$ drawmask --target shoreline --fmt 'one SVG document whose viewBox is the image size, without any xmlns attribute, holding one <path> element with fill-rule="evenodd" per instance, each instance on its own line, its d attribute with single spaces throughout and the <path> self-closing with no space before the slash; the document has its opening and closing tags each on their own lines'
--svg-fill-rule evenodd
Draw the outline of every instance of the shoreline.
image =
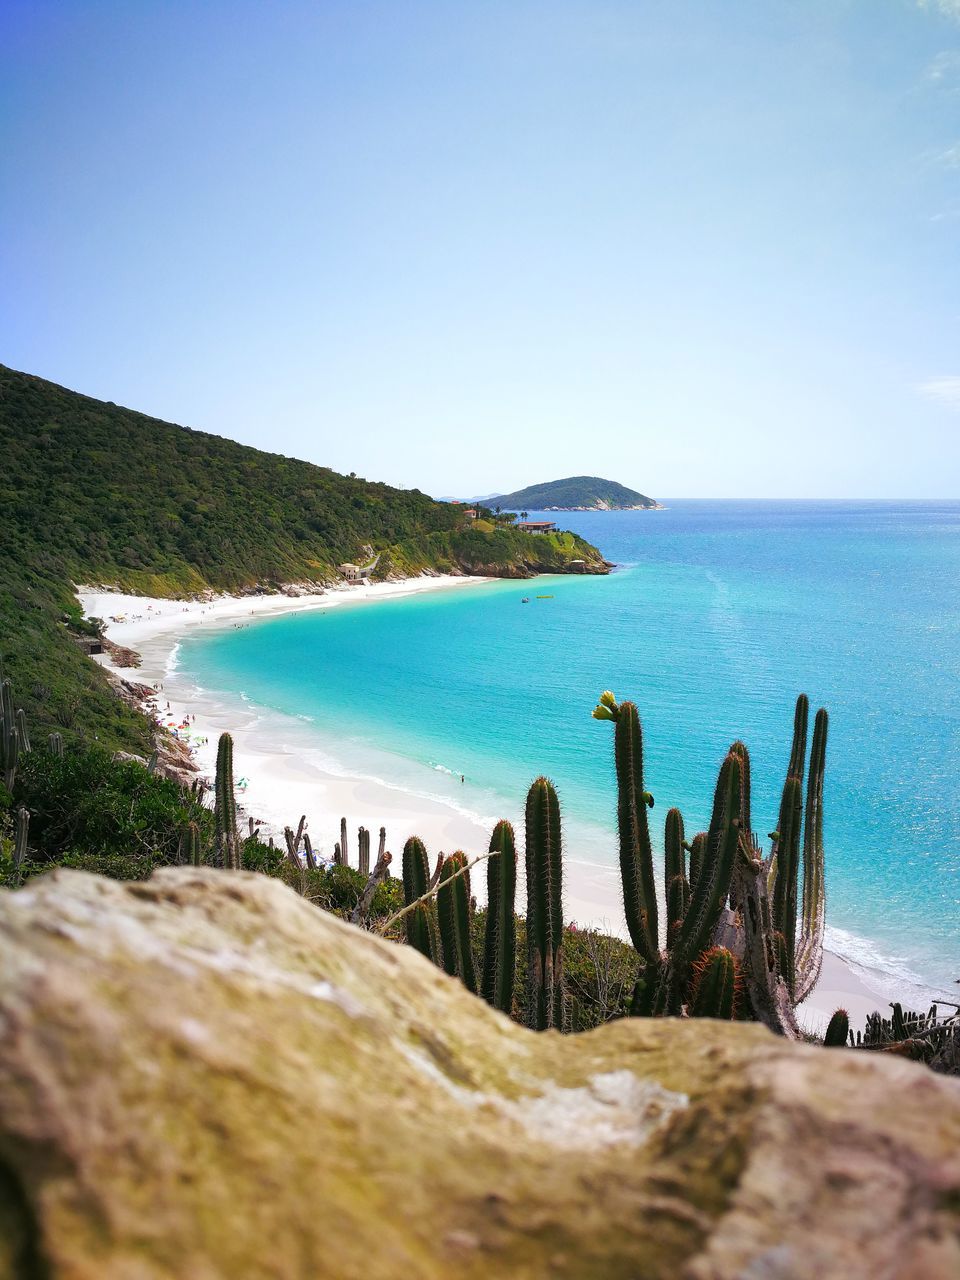
<svg viewBox="0 0 960 1280">
<path fill-rule="evenodd" d="M 351 843 L 350 862 L 356 866 L 356 830 L 362 824 L 370 830 L 374 849 L 381 824 L 387 828 L 387 844 L 398 863 L 404 840 L 415 831 L 425 842 L 431 855 L 463 848 L 472 856 L 487 849 L 488 826 L 449 800 L 412 793 L 383 779 L 352 774 L 337 767 L 308 725 L 237 696 L 197 687 L 176 668 L 181 637 L 199 624 L 219 630 L 258 619 L 351 604 L 361 607 L 430 590 L 452 590 L 494 579 L 439 574 L 393 582 L 335 587 L 320 593 L 239 596 L 223 595 L 196 601 L 167 600 L 79 586 L 76 591 L 85 615 L 103 619 L 107 640 L 140 654 L 140 667 L 120 667 L 107 652 L 93 658 L 117 677 L 161 688 L 154 707 L 159 723 L 180 725 L 191 716 L 185 735 L 200 776 L 213 778 L 219 734 L 228 730 L 234 739 L 235 778 L 250 780 L 238 798 L 238 809 L 282 845 L 284 825 L 295 826 L 305 812 L 315 852 L 330 859 L 342 815 L 347 817 Z M 868 1013 L 887 1009 L 893 993 L 887 976 L 856 966 L 836 952 L 825 950 L 822 975 L 815 990 L 798 1012 L 805 1028 L 822 1031 L 836 1007 L 847 1008 L 853 1028 L 861 1028 Z M 624 936 L 618 869 L 570 859 L 565 880 L 565 914 L 578 925 Z M 914 1004 L 920 996 L 903 993 Z"/>
</svg>

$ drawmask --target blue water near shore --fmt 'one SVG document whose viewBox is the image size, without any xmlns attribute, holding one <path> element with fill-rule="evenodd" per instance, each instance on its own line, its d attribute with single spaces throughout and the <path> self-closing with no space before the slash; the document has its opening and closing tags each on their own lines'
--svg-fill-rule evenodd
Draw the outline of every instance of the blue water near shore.
<svg viewBox="0 0 960 1280">
<path fill-rule="evenodd" d="M 825 814 L 831 944 L 855 960 L 918 978 L 950 994 L 960 967 L 960 502 L 749 502 L 675 501 L 663 512 L 566 513 L 554 518 L 593 541 L 619 569 L 607 578 L 543 578 L 527 583 L 505 582 L 275 619 L 184 640 L 180 668 L 204 686 L 244 694 L 254 702 L 301 717 L 305 730 L 346 768 L 449 801 L 484 818 L 519 815 L 528 781 L 541 772 L 553 777 L 563 800 L 571 855 L 609 865 L 616 859 L 611 727 L 589 717 L 597 696 L 606 687 L 639 703 L 645 731 L 647 784 L 656 797 L 655 828 L 671 805 L 680 805 L 691 833 L 705 826 L 718 765 L 733 738 L 747 741 L 753 761 L 753 813 L 761 835 L 775 826 L 797 691 L 831 711 Z"/>
</svg>

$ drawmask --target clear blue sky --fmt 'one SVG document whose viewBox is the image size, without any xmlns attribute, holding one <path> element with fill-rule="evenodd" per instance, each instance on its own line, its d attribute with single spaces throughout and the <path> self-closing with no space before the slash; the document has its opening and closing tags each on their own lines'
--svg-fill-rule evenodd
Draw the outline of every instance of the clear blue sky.
<svg viewBox="0 0 960 1280">
<path fill-rule="evenodd" d="M 546 0 L 245 3 L 241 0 L 3 0 L 0 16 L 0 361 L 109 400 L 235 439 L 436 494 L 483 493 L 582 471 L 611 476 L 657 496 L 960 496 L 960 0 Z"/>
</svg>

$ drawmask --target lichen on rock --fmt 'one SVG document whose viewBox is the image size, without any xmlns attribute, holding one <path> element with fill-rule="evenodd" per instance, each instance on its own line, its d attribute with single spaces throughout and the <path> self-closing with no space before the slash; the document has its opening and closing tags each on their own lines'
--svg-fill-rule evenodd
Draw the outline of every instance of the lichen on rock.
<svg viewBox="0 0 960 1280">
<path fill-rule="evenodd" d="M 631 1018 L 575 1037 L 526 1031 L 494 1011 L 416 953 L 344 925 L 265 876 L 173 867 L 132 885 L 62 870 L 0 899 L 0 1280 L 38 1276 L 90 1280 L 342 1277 L 685 1277 L 689 1280 L 954 1277 L 960 1273 L 960 1085 L 906 1061 L 785 1044 L 755 1025 Z"/>
</svg>

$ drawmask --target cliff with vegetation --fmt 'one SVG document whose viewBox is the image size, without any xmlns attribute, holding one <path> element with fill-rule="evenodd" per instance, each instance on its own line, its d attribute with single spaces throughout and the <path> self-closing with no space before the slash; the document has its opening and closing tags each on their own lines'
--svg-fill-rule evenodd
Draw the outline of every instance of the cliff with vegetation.
<svg viewBox="0 0 960 1280">
<path fill-rule="evenodd" d="M 660 505 L 654 499 L 614 481 L 592 476 L 578 476 L 534 485 L 487 500 L 509 510 L 625 510 L 660 509 Z"/>
<path fill-rule="evenodd" d="M 361 559 L 367 546 L 380 553 L 378 576 L 447 572 L 523 577 L 539 572 L 606 572 L 598 550 L 571 534 L 537 538 L 500 521 L 470 522 L 458 507 L 437 502 L 416 490 L 406 491 L 247 447 L 226 439 L 166 423 L 0 366 L 0 504 L 0 658 L 38 730 L 61 729 L 95 735 L 114 745 L 144 745 L 142 728 L 113 698 L 101 675 L 70 640 L 83 629 L 72 587 L 80 583 L 105 584 L 148 595 L 185 596 L 212 590 L 276 589 L 291 583 L 321 585 L 337 580 L 339 563 Z"/>
</svg>

